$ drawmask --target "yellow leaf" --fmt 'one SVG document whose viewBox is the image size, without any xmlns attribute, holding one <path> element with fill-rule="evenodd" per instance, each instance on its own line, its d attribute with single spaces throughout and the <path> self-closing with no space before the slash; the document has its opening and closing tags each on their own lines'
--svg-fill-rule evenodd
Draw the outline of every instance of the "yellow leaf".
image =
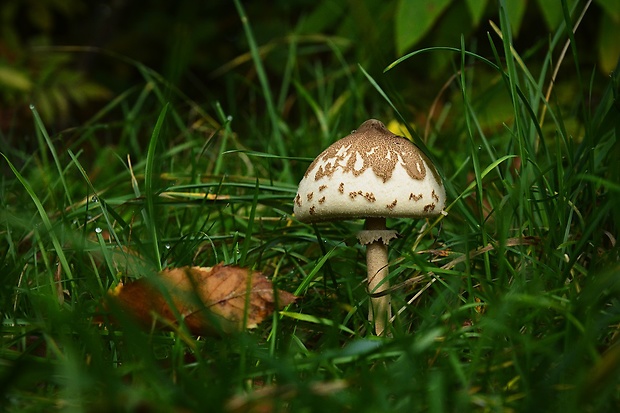
<svg viewBox="0 0 620 413">
<path fill-rule="evenodd" d="M 406 137 L 407 138 L 411 140 L 413 138 L 412 137 L 408 130 L 406 126 L 396 120 L 392 119 L 386 126 L 389 131 L 397 135 Z"/>
</svg>

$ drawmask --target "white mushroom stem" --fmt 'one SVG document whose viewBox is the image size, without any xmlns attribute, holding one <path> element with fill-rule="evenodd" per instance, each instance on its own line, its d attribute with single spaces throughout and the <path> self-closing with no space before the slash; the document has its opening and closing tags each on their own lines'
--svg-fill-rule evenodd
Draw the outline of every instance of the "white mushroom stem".
<svg viewBox="0 0 620 413">
<path fill-rule="evenodd" d="M 368 288 L 369 293 L 374 294 L 380 293 L 389 289 L 388 251 L 387 246 L 391 240 L 397 236 L 396 231 L 386 230 L 386 218 L 367 218 L 365 225 L 365 229 L 358 234 L 358 239 L 360 243 L 367 246 L 367 266 Z M 371 297 L 371 302 L 368 319 L 371 323 L 374 322 L 376 336 L 384 335 L 388 322 L 391 317 L 391 303 L 389 293 L 379 297 Z"/>
</svg>

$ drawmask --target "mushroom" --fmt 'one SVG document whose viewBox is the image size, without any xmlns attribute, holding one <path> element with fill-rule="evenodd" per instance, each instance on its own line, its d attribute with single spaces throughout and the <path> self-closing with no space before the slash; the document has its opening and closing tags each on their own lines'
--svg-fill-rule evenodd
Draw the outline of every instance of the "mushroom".
<svg viewBox="0 0 620 413">
<path fill-rule="evenodd" d="M 371 294 L 371 305 L 369 311 L 369 321 L 374 322 L 376 335 L 384 334 L 388 321 L 391 317 L 390 293 L 384 292 L 389 289 L 387 244 L 397 236 L 397 232 L 386 228 L 386 217 L 401 217 L 422 218 L 436 216 L 442 212 L 446 201 L 445 189 L 437 171 L 428 158 L 409 139 L 393 134 L 379 120 L 371 119 L 366 121 L 355 131 L 334 143 L 321 153 L 311 164 L 300 182 L 294 202 L 294 215 L 302 222 L 315 222 L 345 219 L 366 219 L 364 230 L 358 234 L 359 243 L 367 246 L 367 267 L 368 289 Z"/>
</svg>

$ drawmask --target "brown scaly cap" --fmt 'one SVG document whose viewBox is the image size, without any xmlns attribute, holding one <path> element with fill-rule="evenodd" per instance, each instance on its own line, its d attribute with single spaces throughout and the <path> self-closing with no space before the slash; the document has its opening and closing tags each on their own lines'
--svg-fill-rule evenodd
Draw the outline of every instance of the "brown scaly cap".
<svg viewBox="0 0 620 413">
<path fill-rule="evenodd" d="M 411 142 L 406 138 L 392 134 L 379 120 L 371 119 L 362 124 L 358 129 L 330 146 L 317 157 L 309 167 L 300 183 L 294 206 L 295 214 L 300 220 L 315 221 L 344 218 L 385 217 L 389 216 L 412 217 L 436 216 L 445 206 L 445 191 L 439 175 L 426 156 Z M 321 197 L 315 201 L 311 195 L 315 192 L 321 192 Z"/>
</svg>

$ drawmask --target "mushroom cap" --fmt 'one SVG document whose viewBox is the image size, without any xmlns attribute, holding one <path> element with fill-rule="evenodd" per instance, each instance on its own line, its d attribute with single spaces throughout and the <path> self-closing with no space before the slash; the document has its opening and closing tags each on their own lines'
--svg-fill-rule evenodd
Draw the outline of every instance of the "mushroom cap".
<svg viewBox="0 0 620 413">
<path fill-rule="evenodd" d="M 298 191 L 294 201 L 294 214 L 301 222 L 313 222 L 340 219 L 403 217 L 423 218 L 438 215 L 443 210 L 446 200 L 445 190 L 439 174 L 430 161 L 412 142 L 405 138 L 391 133 L 379 120 L 371 119 L 365 122 L 355 131 L 331 145 L 312 162 L 299 184 Z"/>
</svg>

